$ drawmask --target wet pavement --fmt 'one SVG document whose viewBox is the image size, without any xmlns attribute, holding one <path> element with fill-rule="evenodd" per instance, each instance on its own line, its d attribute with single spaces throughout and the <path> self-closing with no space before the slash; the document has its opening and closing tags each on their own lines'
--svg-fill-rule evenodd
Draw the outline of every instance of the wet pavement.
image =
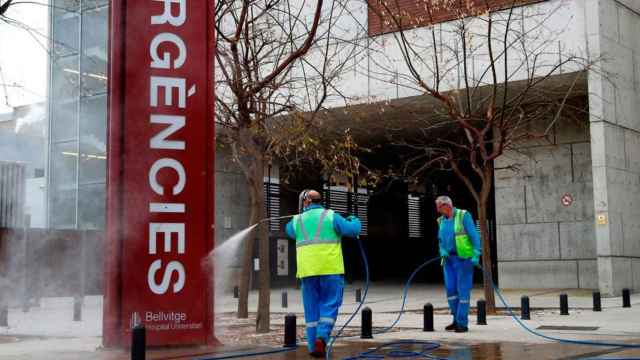
<svg viewBox="0 0 640 360">
<path fill-rule="evenodd" d="M 445 342 L 423 341 L 419 344 L 408 344 L 395 342 L 395 346 L 388 346 L 386 342 L 374 341 L 350 340 L 338 342 L 332 350 L 332 359 L 410 358 L 415 359 L 423 358 L 464 360 L 477 359 L 514 359 L 518 360 L 537 359 L 640 359 L 640 349 L 607 348 L 590 346 L 559 344 L 555 343 L 535 344 L 504 342 L 490 343 Z M 253 345 L 166 349 L 152 349 L 147 352 L 147 360 L 212 360 L 236 358 L 272 360 L 314 359 L 308 355 L 306 345 L 302 344 L 290 352 L 280 347 Z M 10 357 L 16 360 L 79 360 L 83 359 L 102 360 L 122 360 L 129 359 L 129 352 L 122 350 L 109 350 L 101 349 L 93 351 L 55 352 L 54 358 L 50 354 L 15 356 Z M 0 360 L 9 359 L 0 350 Z M 262 352 L 278 352 L 263 355 Z"/>
<path fill-rule="evenodd" d="M 531 345 L 519 343 L 491 343 L 475 344 L 453 343 L 433 344 L 440 345 L 437 349 L 431 350 L 429 345 L 422 344 L 418 345 L 398 345 L 391 347 L 383 347 L 377 350 L 384 343 L 374 343 L 350 342 L 337 345 L 332 352 L 331 359 L 356 359 L 360 354 L 369 356 L 360 356 L 361 359 L 383 356 L 387 358 L 427 358 L 465 360 L 478 359 L 514 359 L 518 360 L 535 359 L 564 359 L 607 358 L 602 356 L 612 356 L 616 358 L 640 359 L 640 350 L 628 350 L 622 354 L 621 349 L 557 344 L 535 344 Z M 298 359 L 312 359 L 307 353 L 306 348 L 300 347 L 294 352 L 289 352 L 253 357 L 263 359 L 281 359 L 285 360 Z M 195 357 L 199 360 L 213 360 L 230 355 L 239 355 L 239 352 L 218 352 L 207 356 Z M 426 347 L 427 351 L 423 351 Z"/>
<path fill-rule="evenodd" d="M 476 326 L 475 315 L 470 320 L 470 332 L 463 334 L 450 333 L 443 330 L 452 321 L 445 308 L 445 297 L 442 288 L 418 286 L 409 293 L 404 314 L 392 331 L 375 335 L 375 339 L 366 341 L 356 337 L 338 340 L 331 359 L 356 359 L 359 354 L 389 342 L 411 339 L 426 341 L 440 341 L 441 346 L 424 351 L 428 358 L 455 359 L 640 359 L 640 349 L 608 348 L 554 343 L 526 331 L 510 317 L 501 315 L 487 316 L 488 326 Z M 85 297 L 81 321 L 73 321 L 73 298 L 44 298 L 25 313 L 20 307 L 9 308 L 9 326 L 0 328 L 0 360 L 130 360 L 129 352 L 121 350 L 106 350 L 101 348 L 102 300 L 96 297 Z M 640 344 L 640 294 L 632 295 L 632 308 L 621 308 L 621 298 L 603 299 L 603 312 L 594 312 L 589 308 L 590 294 L 581 290 L 570 291 L 570 316 L 561 316 L 557 308 L 558 290 L 538 292 L 523 291 L 505 291 L 510 303 L 518 304 L 521 294 L 529 295 L 532 300 L 531 320 L 524 321 L 527 327 L 547 335 L 565 339 L 622 342 Z M 251 313 L 248 319 L 238 319 L 234 312 L 237 302 L 230 294 L 222 294 L 216 306 L 216 335 L 226 346 L 168 349 L 150 349 L 147 354 L 147 360 L 213 360 L 263 351 L 282 350 L 284 314 L 293 313 L 298 317 L 298 339 L 304 336 L 304 319 L 298 290 L 287 289 L 290 293 L 288 307 L 278 306 L 280 291 L 273 291 L 272 331 L 266 334 L 258 334 L 255 330 L 255 313 Z M 397 294 L 397 286 L 380 285 L 372 288 L 365 304 L 372 309 L 374 330 L 385 328 L 397 320 L 402 299 Z M 394 350 L 385 348 L 375 353 L 369 353 L 369 358 L 387 357 L 426 358 L 422 354 L 410 353 L 406 351 L 422 351 L 422 346 L 404 345 Z M 246 359 L 312 359 L 301 342 L 301 346 L 292 352 L 246 357 Z M 436 309 L 434 319 L 435 332 L 422 332 L 422 304 L 431 301 Z M 355 285 L 346 294 L 346 299 L 335 328 L 340 328 L 359 304 L 353 301 Z M 345 332 L 346 335 L 359 335 L 361 319 L 359 313 Z M 257 300 L 252 292 L 252 307 Z"/>
</svg>

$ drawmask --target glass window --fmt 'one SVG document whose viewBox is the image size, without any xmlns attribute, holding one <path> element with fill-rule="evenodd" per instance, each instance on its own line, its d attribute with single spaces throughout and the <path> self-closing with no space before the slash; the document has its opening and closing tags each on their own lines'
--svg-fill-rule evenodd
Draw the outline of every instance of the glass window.
<svg viewBox="0 0 640 360">
<path fill-rule="evenodd" d="M 51 157 L 52 159 L 51 190 L 55 192 L 60 191 L 75 190 L 76 184 L 76 175 L 77 157 L 78 157 L 75 140 L 70 142 L 59 143 L 53 144 Z"/>
<path fill-rule="evenodd" d="M 57 142 L 64 141 L 75 140 L 77 136 L 77 99 L 76 101 L 55 103 L 52 105 L 51 126 L 50 132 L 51 130 L 52 141 Z"/>
<path fill-rule="evenodd" d="M 51 199 L 49 212 L 50 216 L 50 225 L 54 228 L 75 228 L 76 204 L 76 160 L 77 162 L 76 141 L 60 143 L 52 145 L 51 161 L 50 198 Z"/>
<path fill-rule="evenodd" d="M 109 0 L 83 0 L 82 5 L 83 10 L 87 10 L 94 9 L 107 6 L 109 2 Z"/>
<path fill-rule="evenodd" d="M 51 202 L 49 211 L 50 221 L 50 226 L 53 228 L 75 228 L 75 215 L 76 217 L 75 199 L 76 191 L 75 190 L 52 191 L 51 195 Z"/>
<path fill-rule="evenodd" d="M 80 4 L 80 0 L 54 0 L 53 3 L 56 9 L 59 10 L 64 10 L 68 12 L 77 12 L 79 9 Z"/>
<path fill-rule="evenodd" d="M 103 7 L 93 10 L 84 12 L 82 23 L 82 71 L 83 75 L 82 84 L 83 88 L 82 95 L 92 95 L 106 93 L 107 73 L 107 46 L 108 24 L 108 7 Z"/>
<path fill-rule="evenodd" d="M 81 99 L 80 138 L 80 183 L 100 182 L 104 182 L 106 178 L 106 118 L 107 114 L 106 105 L 106 94 L 101 96 L 85 98 Z"/>
<path fill-rule="evenodd" d="M 78 53 L 80 39 L 79 34 L 79 14 L 76 12 L 68 11 L 57 7 L 53 12 L 53 37 L 52 41 L 53 57 L 54 59 Z"/>
<path fill-rule="evenodd" d="M 104 183 L 100 184 L 84 185 L 79 187 L 78 212 L 79 210 L 79 229 L 104 229 L 105 223 L 105 213 L 106 199 L 105 195 L 106 187 Z"/>
<path fill-rule="evenodd" d="M 76 99 L 79 95 L 79 83 L 78 56 L 70 56 L 53 61 L 51 70 L 52 72 L 52 76 L 51 93 L 52 101 L 58 102 L 72 100 Z"/>
</svg>

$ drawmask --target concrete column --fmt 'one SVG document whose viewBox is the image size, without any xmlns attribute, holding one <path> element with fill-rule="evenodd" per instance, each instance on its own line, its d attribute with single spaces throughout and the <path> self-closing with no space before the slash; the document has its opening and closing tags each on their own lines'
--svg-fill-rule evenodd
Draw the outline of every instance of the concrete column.
<svg viewBox="0 0 640 360">
<path fill-rule="evenodd" d="M 586 29 L 591 59 L 601 59 L 598 71 L 589 74 L 589 102 L 595 221 L 595 229 L 599 288 L 603 295 L 619 295 L 624 287 L 639 289 L 640 275 L 640 225 L 640 178 L 640 40 L 637 35 L 640 30 L 640 9 L 630 8 L 619 1 L 603 0 L 587 0 L 585 4 L 585 14 L 589 24 Z"/>
</svg>

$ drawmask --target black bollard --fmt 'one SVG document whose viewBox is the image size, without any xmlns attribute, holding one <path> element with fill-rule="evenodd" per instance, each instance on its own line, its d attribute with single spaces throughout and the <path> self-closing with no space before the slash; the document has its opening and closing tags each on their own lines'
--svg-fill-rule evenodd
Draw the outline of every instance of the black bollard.
<svg viewBox="0 0 640 360">
<path fill-rule="evenodd" d="M 288 307 L 288 295 L 286 291 L 281 293 L 283 294 L 281 295 L 282 299 L 281 300 L 283 309 Z"/>
<path fill-rule="evenodd" d="M 560 315 L 569 315 L 568 302 L 568 298 L 567 294 L 560 294 Z"/>
<path fill-rule="evenodd" d="M 630 296 L 630 291 L 628 288 L 624 288 L 622 291 L 623 304 L 623 308 L 629 308 L 631 307 Z"/>
<path fill-rule="evenodd" d="M 361 327 L 361 338 L 364 339 L 371 339 L 373 338 L 372 333 L 372 311 L 369 307 L 365 307 L 362 311 L 361 318 L 362 322 Z"/>
<path fill-rule="evenodd" d="M 80 297 L 74 297 L 73 312 L 73 321 L 77 322 L 82 320 L 82 298 Z"/>
<path fill-rule="evenodd" d="M 423 331 L 426 332 L 430 332 L 434 331 L 434 322 L 433 305 L 429 303 L 428 303 L 424 305 L 423 310 Z"/>
<path fill-rule="evenodd" d="M 530 320 L 530 301 L 528 296 L 522 296 L 521 299 L 521 319 L 524 320 Z"/>
<path fill-rule="evenodd" d="M 234 298 L 237 299 L 239 298 L 239 288 L 240 287 L 236 286 L 234 288 Z"/>
<path fill-rule="evenodd" d="M 145 360 L 146 352 L 146 331 L 144 325 L 136 325 L 132 330 L 131 358 L 131 360 Z"/>
<path fill-rule="evenodd" d="M 7 327 L 8 325 L 8 306 L 4 305 L 2 306 L 0 306 L 0 327 Z"/>
<path fill-rule="evenodd" d="M 598 312 L 602 311 L 601 302 L 601 296 L 600 292 L 596 291 L 597 292 L 593 292 L 593 310 L 594 312 Z"/>
<path fill-rule="evenodd" d="M 360 303 L 362 299 L 361 298 L 361 289 L 356 289 L 355 296 L 355 301 L 358 303 Z"/>
<path fill-rule="evenodd" d="M 296 327 L 297 329 L 296 320 L 296 315 L 291 313 L 285 316 L 284 346 L 288 348 L 296 347 Z"/>
<path fill-rule="evenodd" d="M 477 325 L 487 325 L 486 316 L 486 301 L 484 300 L 478 300 L 477 305 Z"/>
</svg>

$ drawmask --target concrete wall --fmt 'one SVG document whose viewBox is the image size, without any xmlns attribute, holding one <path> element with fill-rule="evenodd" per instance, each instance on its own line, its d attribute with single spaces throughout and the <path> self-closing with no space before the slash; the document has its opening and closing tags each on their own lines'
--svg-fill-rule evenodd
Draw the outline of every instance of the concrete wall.
<svg viewBox="0 0 640 360">
<path fill-rule="evenodd" d="M 585 2 L 585 13 L 592 26 L 586 27 L 590 55 L 594 58 L 602 58 L 600 72 L 591 72 L 589 79 L 589 96 L 593 165 L 594 205 L 596 216 L 597 260 L 600 290 L 605 294 L 618 295 L 624 287 L 640 290 L 640 214 L 640 136 L 640 38 L 640 7 L 637 1 L 589 0 Z"/>
<path fill-rule="evenodd" d="M 250 209 L 249 200 L 249 195 L 244 177 L 237 165 L 233 163 L 232 157 L 226 149 L 218 147 L 216 151 L 215 195 L 216 209 L 215 219 L 216 223 L 215 235 L 217 245 L 227 239 L 235 233 L 247 227 L 248 226 Z"/>
<path fill-rule="evenodd" d="M 583 123 L 564 121 L 558 124 L 546 140 L 522 145 L 515 151 L 510 151 L 498 159 L 495 164 L 498 271 L 501 286 L 507 288 L 597 288 L 596 247 L 593 223 L 593 195 L 588 122 L 585 118 Z M 574 199 L 567 207 L 560 200 L 567 193 Z"/>
<path fill-rule="evenodd" d="M 352 43 L 359 43 L 367 51 L 361 51 L 340 61 L 346 63 L 349 71 L 342 72 L 336 85 L 347 98 L 335 97 L 324 103 L 329 107 L 340 107 L 345 105 L 345 101 L 350 105 L 362 103 L 374 103 L 422 94 L 403 58 L 397 39 L 397 32 L 368 38 L 360 29 L 367 29 L 367 1 L 349 1 L 350 15 L 338 18 L 336 28 L 346 29 L 340 36 Z M 510 27 L 537 34 L 527 38 L 530 48 L 529 57 L 533 51 L 537 54 L 538 76 L 549 71 L 549 66 L 557 64 L 560 50 L 562 56 L 573 55 L 586 56 L 586 49 L 584 7 L 583 0 L 550 0 L 516 8 Z M 460 75 L 463 71 L 463 66 L 456 58 L 456 53 L 460 56 L 459 44 L 458 21 L 450 21 L 434 25 L 437 39 L 437 50 L 441 72 L 440 90 L 444 91 L 462 87 Z M 474 49 L 469 55 L 468 67 L 472 86 L 478 83 L 486 84 L 489 79 L 486 71 L 489 66 L 486 44 L 487 31 L 486 18 L 467 18 L 467 26 Z M 432 86 L 435 78 L 433 67 L 433 51 L 431 27 L 421 27 L 404 32 L 407 38 L 420 53 L 420 57 L 414 56 L 411 60 L 423 79 Z M 527 66 L 522 66 L 526 56 L 515 47 L 509 53 L 509 77 L 511 81 L 528 79 Z M 496 49 L 503 49 L 504 26 L 495 26 L 492 30 Z M 508 11 L 495 12 L 494 18 L 498 23 L 508 18 Z M 498 81 L 503 81 L 503 59 L 497 59 Z M 566 73 L 578 70 L 579 66 L 566 64 L 559 72 Z M 311 50 L 308 61 L 316 60 Z M 365 35 L 364 39 L 357 37 Z"/>
<path fill-rule="evenodd" d="M 218 147 L 216 151 L 215 196 L 215 220 L 216 224 L 215 231 L 215 236 L 216 246 L 220 245 L 234 234 L 247 227 L 249 222 L 250 206 L 246 182 L 238 166 L 234 164 L 228 149 Z M 231 291 L 236 284 L 228 279 L 239 277 L 240 265 L 240 253 L 235 253 L 235 259 L 224 259 L 223 264 L 229 269 L 217 269 L 225 276 L 225 280 L 220 284 L 216 284 L 216 290 L 221 290 L 226 292 Z M 223 285 L 224 289 L 218 288 Z"/>
</svg>

